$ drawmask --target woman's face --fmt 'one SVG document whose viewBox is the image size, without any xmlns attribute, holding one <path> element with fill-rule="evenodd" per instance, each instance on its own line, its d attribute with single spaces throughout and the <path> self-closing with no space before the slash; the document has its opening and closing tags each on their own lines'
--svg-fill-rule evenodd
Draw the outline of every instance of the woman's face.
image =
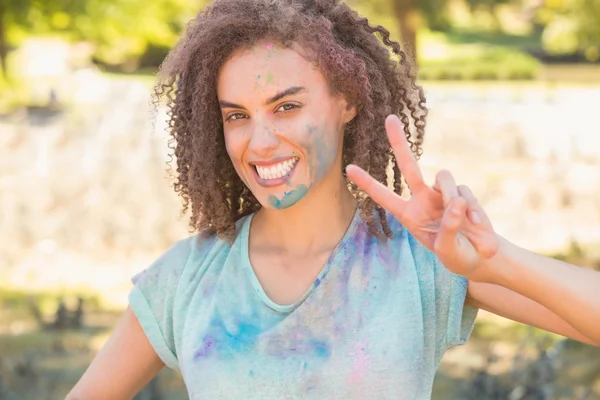
<svg viewBox="0 0 600 400">
<path fill-rule="evenodd" d="M 224 132 L 227 151 L 239 176 L 265 208 L 284 209 L 292 206 L 302 199 L 310 190 L 320 184 L 338 184 L 341 177 L 341 156 L 344 125 L 354 117 L 355 112 L 342 97 L 333 96 L 323 75 L 315 66 L 293 50 L 270 42 L 262 42 L 248 50 L 238 51 L 225 63 L 218 74 L 217 92 L 224 123 Z"/>
</svg>

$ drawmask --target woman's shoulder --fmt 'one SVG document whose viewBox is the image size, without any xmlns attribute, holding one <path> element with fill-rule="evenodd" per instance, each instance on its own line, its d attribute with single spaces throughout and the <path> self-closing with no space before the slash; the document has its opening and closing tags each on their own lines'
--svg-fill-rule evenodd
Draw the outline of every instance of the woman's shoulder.
<svg viewBox="0 0 600 400">
<path fill-rule="evenodd" d="M 424 246 L 403 224 L 400 220 L 388 211 L 386 211 L 386 220 L 389 228 L 392 233 L 392 237 L 389 241 L 389 245 L 401 253 L 400 258 L 405 261 L 407 256 L 412 260 L 416 267 L 420 269 L 432 269 L 437 267 L 439 262 L 435 254 Z"/>
<path fill-rule="evenodd" d="M 150 266 L 133 277 L 132 280 L 134 284 L 142 277 L 147 275 L 168 276 L 181 276 L 187 269 L 206 269 L 211 260 L 215 260 L 215 256 L 225 253 L 228 253 L 232 246 L 235 242 L 248 217 L 244 217 L 236 223 L 236 232 L 233 240 L 218 237 L 214 232 L 201 232 L 179 240 L 174 243 L 155 260 Z"/>
</svg>

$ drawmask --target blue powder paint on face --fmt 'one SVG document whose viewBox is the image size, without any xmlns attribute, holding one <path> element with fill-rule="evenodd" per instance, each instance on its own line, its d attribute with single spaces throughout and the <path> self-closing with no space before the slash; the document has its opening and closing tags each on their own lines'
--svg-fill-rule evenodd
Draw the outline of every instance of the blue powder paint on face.
<svg viewBox="0 0 600 400">
<path fill-rule="evenodd" d="M 271 206 L 277 209 L 284 209 L 292 206 L 298 202 L 302 198 L 306 195 L 308 191 L 308 187 L 305 185 L 299 185 L 296 189 L 289 192 L 285 192 L 282 199 L 278 199 L 275 195 L 271 195 L 268 197 L 268 201 Z"/>
<path fill-rule="evenodd" d="M 337 147 L 333 146 L 333 143 L 329 143 L 328 138 L 322 133 L 317 131 L 317 127 L 309 123 L 306 127 L 312 143 L 307 152 L 309 167 L 309 173 L 311 181 L 311 187 L 317 182 L 325 178 L 331 166 L 337 157 Z"/>
</svg>

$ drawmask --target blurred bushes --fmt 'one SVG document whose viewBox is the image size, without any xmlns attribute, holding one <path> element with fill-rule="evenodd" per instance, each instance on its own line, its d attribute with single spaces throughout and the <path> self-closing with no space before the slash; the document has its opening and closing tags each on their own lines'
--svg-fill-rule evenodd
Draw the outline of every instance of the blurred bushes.
<svg viewBox="0 0 600 400">
<path fill-rule="evenodd" d="M 510 49 L 498 48 L 489 48 L 470 56 L 456 57 L 440 60 L 424 60 L 419 66 L 419 78 L 423 80 L 531 80 L 536 78 L 541 67 L 541 63 L 533 57 Z"/>
<path fill-rule="evenodd" d="M 7 113 L 12 110 L 28 103 L 28 95 L 26 87 L 26 83 L 22 79 L 16 78 L 13 73 L 10 80 L 8 77 L 9 75 L 5 73 L 0 73 L 0 115 Z M 14 53 L 10 53 L 6 61 L 6 66 L 9 71 L 18 71 L 17 61 Z"/>
<path fill-rule="evenodd" d="M 533 5 L 523 1 L 491 0 L 429 0 L 411 5 L 418 13 L 418 51 L 420 63 L 420 79 L 425 80 L 532 80 L 538 78 L 542 64 L 539 59 L 565 53 L 583 53 L 588 60 L 600 60 L 600 0 L 558 0 L 540 5 Z M 105 71 L 124 73 L 143 71 L 154 72 L 189 21 L 209 0 L 156 0 L 149 5 L 141 0 L 84 0 L 77 2 L 66 0 L 7 0 L 4 6 L 0 6 L 0 18 L 4 18 L 4 48 L 12 51 L 22 46 L 28 38 L 52 36 L 71 43 L 86 42 L 89 46 L 92 60 Z M 374 24 L 381 24 L 388 28 L 397 40 L 400 29 L 398 22 L 398 7 L 405 3 L 388 0 L 346 0 Z M 22 87 L 13 82 L 8 84 L 5 77 L 0 77 L 0 113 L 28 101 Z M 442 46 L 444 55 L 431 54 L 431 47 Z M 518 34 L 514 34 L 514 24 L 519 25 Z"/>
<path fill-rule="evenodd" d="M 149 2 L 142 0 L 83 0 L 79 1 L 63 0 L 3 0 L 0 10 L 0 15 L 6 27 L 0 37 L 15 48 L 30 36 L 51 36 L 74 42 L 87 41 L 94 45 L 94 57 L 101 62 L 112 65 L 121 65 L 125 68 L 135 68 L 139 59 L 151 46 L 160 47 L 169 47 L 173 45 L 189 20 L 204 5 L 205 1 L 175 0 L 156 0 Z"/>
<path fill-rule="evenodd" d="M 600 246 L 597 245 L 593 246 L 583 246 L 573 239 L 569 246 L 565 251 L 550 255 L 552 257 L 568 263 L 600 271 Z"/>
<path fill-rule="evenodd" d="M 544 49 L 550 53 L 558 55 L 582 53 L 587 60 L 593 62 L 600 61 L 600 0 L 555 0 L 551 1 L 545 1 L 538 11 L 536 18 L 537 22 L 544 27 L 543 31 L 542 42 Z"/>
<path fill-rule="evenodd" d="M 8 112 L 18 107 L 27 103 L 27 96 L 21 84 L 17 82 L 8 80 L 0 73 L 0 115 Z"/>
</svg>

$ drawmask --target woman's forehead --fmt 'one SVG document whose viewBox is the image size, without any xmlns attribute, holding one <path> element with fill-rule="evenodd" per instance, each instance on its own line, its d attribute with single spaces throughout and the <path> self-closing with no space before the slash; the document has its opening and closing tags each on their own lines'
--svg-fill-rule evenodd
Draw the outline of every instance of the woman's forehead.
<svg viewBox="0 0 600 400">
<path fill-rule="evenodd" d="M 310 62 L 295 50 L 271 41 L 263 41 L 249 48 L 237 51 L 232 56 L 223 66 L 219 72 L 218 81 L 218 92 L 219 98 L 242 93 L 264 93 L 278 90 L 282 91 L 290 87 L 295 87 L 299 86 L 309 88 L 316 85 L 324 84 L 324 78 L 315 65 Z"/>
<path fill-rule="evenodd" d="M 232 53 L 232 55 L 220 70 L 222 75 L 224 70 L 235 69 L 238 73 L 243 72 L 248 69 L 259 69 L 263 68 L 280 69 L 284 72 L 292 68 L 299 69 L 305 68 L 310 64 L 305 58 L 301 56 L 296 48 L 286 47 L 276 42 L 270 41 L 262 41 L 250 47 L 240 49 Z"/>
</svg>

